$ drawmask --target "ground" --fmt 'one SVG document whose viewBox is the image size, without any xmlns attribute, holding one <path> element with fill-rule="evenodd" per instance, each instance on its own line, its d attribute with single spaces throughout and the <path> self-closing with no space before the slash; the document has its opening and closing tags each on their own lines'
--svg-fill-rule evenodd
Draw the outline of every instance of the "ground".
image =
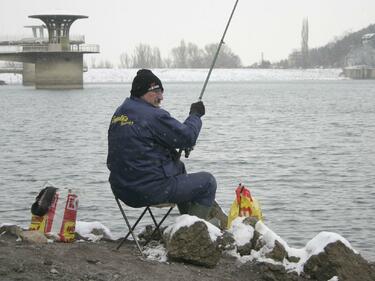
<svg viewBox="0 0 375 281">
<path fill-rule="evenodd" d="M 96 281 L 103 280 L 108 281 L 123 280 L 132 281 L 151 280 L 155 281 L 182 280 L 216 281 L 221 280 L 308 280 L 283 272 L 279 269 L 265 264 L 251 264 L 239 265 L 233 257 L 224 256 L 215 268 L 206 268 L 177 262 L 163 263 L 142 259 L 134 244 L 130 242 L 123 245 L 119 251 L 115 250 L 116 243 L 109 241 L 91 242 L 57 243 L 38 244 L 16 241 L 15 236 L 1 235 L 0 240 L 0 281 L 16 280 L 29 281 L 43 280 Z"/>
</svg>

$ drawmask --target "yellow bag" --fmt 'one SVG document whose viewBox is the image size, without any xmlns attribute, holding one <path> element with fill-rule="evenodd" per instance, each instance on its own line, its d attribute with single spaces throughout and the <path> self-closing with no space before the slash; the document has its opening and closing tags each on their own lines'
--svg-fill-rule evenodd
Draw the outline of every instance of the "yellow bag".
<svg viewBox="0 0 375 281">
<path fill-rule="evenodd" d="M 260 204 L 257 199 L 251 196 L 250 192 L 251 191 L 241 184 L 236 188 L 236 198 L 232 204 L 228 216 L 228 221 L 227 228 L 229 229 L 231 225 L 232 221 L 238 217 L 255 217 L 259 220 L 263 221 L 263 217 L 261 209 Z"/>
</svg>

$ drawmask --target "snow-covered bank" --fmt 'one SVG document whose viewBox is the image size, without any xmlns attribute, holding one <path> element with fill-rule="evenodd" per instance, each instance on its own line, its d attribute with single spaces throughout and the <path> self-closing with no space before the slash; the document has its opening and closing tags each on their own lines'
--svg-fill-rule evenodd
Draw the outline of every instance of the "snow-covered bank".
<svg viewBox="0 0 375 281">
<path fill-rule="evenodd" d="M 345 246 L 357 253 L 346 239 L 338 234 L 330 232 L 320 232 L 307 243 L 305 247 L 299 249 L 293 248 L 288 246 L 287 242 L 266 226 L 263 222 L 259 221 L 254 228 L 243 223 L 244 218 L 238 218 L 233 221 L 232 227 L 228 230 L 232 235 L 237 246 L 241 246 L 253 239 L 254 229 L 261 234 L 265 245 L 258 251 L 252 250 L 250 254 L 241 256 L 234 251 L 230 253 L 236 257 L 240 263 L 244 263 L 255 260 L 256 261 L 283 265 L 287 271 L 294 271 L 300 274 L 303 270 L 306 261 L 312 256 L 324 252 L 324 248 L 329 244 L 340 240 Z M 113 237 L 109 229 L 101 223 L 97 222 L 85 222 L 77 221 L 76 232 L 82 236 L 92 241 L 99 241 L 104 235 L 93 235 L 93 230 L 100 230 L 112 239 Z M 291 262 L 286 259 L 282 262 L 277 262 L 266 256 L 275 246 L 275 241 L 280 242 L 287 252 L 288 256 L 298 258 L 298 262 Z M 183 215 L 176 219 L 175 223 L 169 226 L 166 230 L 169 235 L 173 235 L 177 230 L 183 227 L 188 227 L 192 225 L 197 221 L 203 221 L 195 216 Z M 156 248 L 149 247 L 145 249 L 145 255 L 150 259 L 165 262 L 167 254 L 166 249 L 159 244 Z M 213 241 L 220 235 L 220 230 L 208 222 L 204 221 L 207 225 L 208 231 L 210 236 Z"/>
<path fill-rule="evenodd" d="M 332 80 L 345 79 L 340 77 L 341 69 L 308 69 L 304 70 L 294 69 L 214 69 L 210 78 L 211 82 L 236 82 L 259 81 L 281 81 L 304 80 Z M 130 83 L 136 73 L 137 69 L 91 69 L 83 74 L 84 79 L 84 83 Z M 207 75 L 209 69 L 154 69 L 155 74 L 159 76 L 163 82 L 203 82 Z M 22 76 L 19 74 L 0 74 L 0 80 L 4 80 L 8 84 L 20 84 L 22 81 Z"/>
</svg>

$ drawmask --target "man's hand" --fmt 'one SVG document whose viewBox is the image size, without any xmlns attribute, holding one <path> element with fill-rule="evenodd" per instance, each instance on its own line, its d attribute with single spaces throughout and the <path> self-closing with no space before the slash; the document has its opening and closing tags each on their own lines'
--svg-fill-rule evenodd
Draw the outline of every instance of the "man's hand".
<svg viewBox="0 0 375 281">
<path fill-rule="evenodd" d="M 202 101 L 197 101 L 199 102 L 192 103 L 190 109 L 189 115 L 195 113 L 199 115 L 199 117 L 201 117 L 205 115 L 205 107 Z"/>
</svg>

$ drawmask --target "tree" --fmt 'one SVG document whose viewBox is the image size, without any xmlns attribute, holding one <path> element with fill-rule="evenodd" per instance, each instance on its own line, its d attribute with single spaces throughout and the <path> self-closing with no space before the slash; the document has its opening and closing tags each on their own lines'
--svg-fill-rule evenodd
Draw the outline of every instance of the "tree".
<svg viewBox="0 0 375 281">
<path fill-rule="evenodd" d="M 149 67 L 156 68 L 163 68 L 164 66 L 163 62 L 159 48 L 155 47 L 154 46 L 152 53 L 152 65 Z"/>
<path fill-rule="evenodd" d="M 180 68 L 187 68 L 187 48 L 185 43 L 182 39 L 179 46 L 172 49 L 171 53 L 172 55 L 173 67 Z"/>
<path fill-rule="evenodd" d="M 200 48 L 199 50 L 198 46 L 192 43 L 188 43 L 187 50 L 187 67 L 192 68 L 201 68 L 205 66 L 204 63 L 204 53 Z"/>
<path fill-rule="evenodd" d="M 222 45 L 215 66 L 218 68 L 237 68 L 242 66 L 242 64 L 240 58 L 232 52 L 230 48 L 225 45 Z M 218 44 L 213 43 L 215 44 L 209 44 L 205 46 L 206 58 L 206 66 L 210 66 L 215 55 L 218 47 Z"/>
<path fill-rule="evenodd" d="M 130 56 L 126 53 L 122 53 L 120 56 L 120 59 L 119 68 L 130 68 L 132 65 L 132 60 Z"/>
<path fill-rule="evenodd" d="M 159 48 L 156 47 L 152 48 L 147 44 L 139 44 L 135 49 L 132 58 L 132 67 L 135 68 L 162 68 L 163 66 L 163 62 Z"/>
<path fill-rule="evenodd" d="M 144 68 L 151 67 L 152 63 L 152 50 L 150 46 L 146 44 L 142 44 L 142 43 L 135 47 L 132 59 L 133 62 L 132 67 L 135 68 Z"/>
</svg>

